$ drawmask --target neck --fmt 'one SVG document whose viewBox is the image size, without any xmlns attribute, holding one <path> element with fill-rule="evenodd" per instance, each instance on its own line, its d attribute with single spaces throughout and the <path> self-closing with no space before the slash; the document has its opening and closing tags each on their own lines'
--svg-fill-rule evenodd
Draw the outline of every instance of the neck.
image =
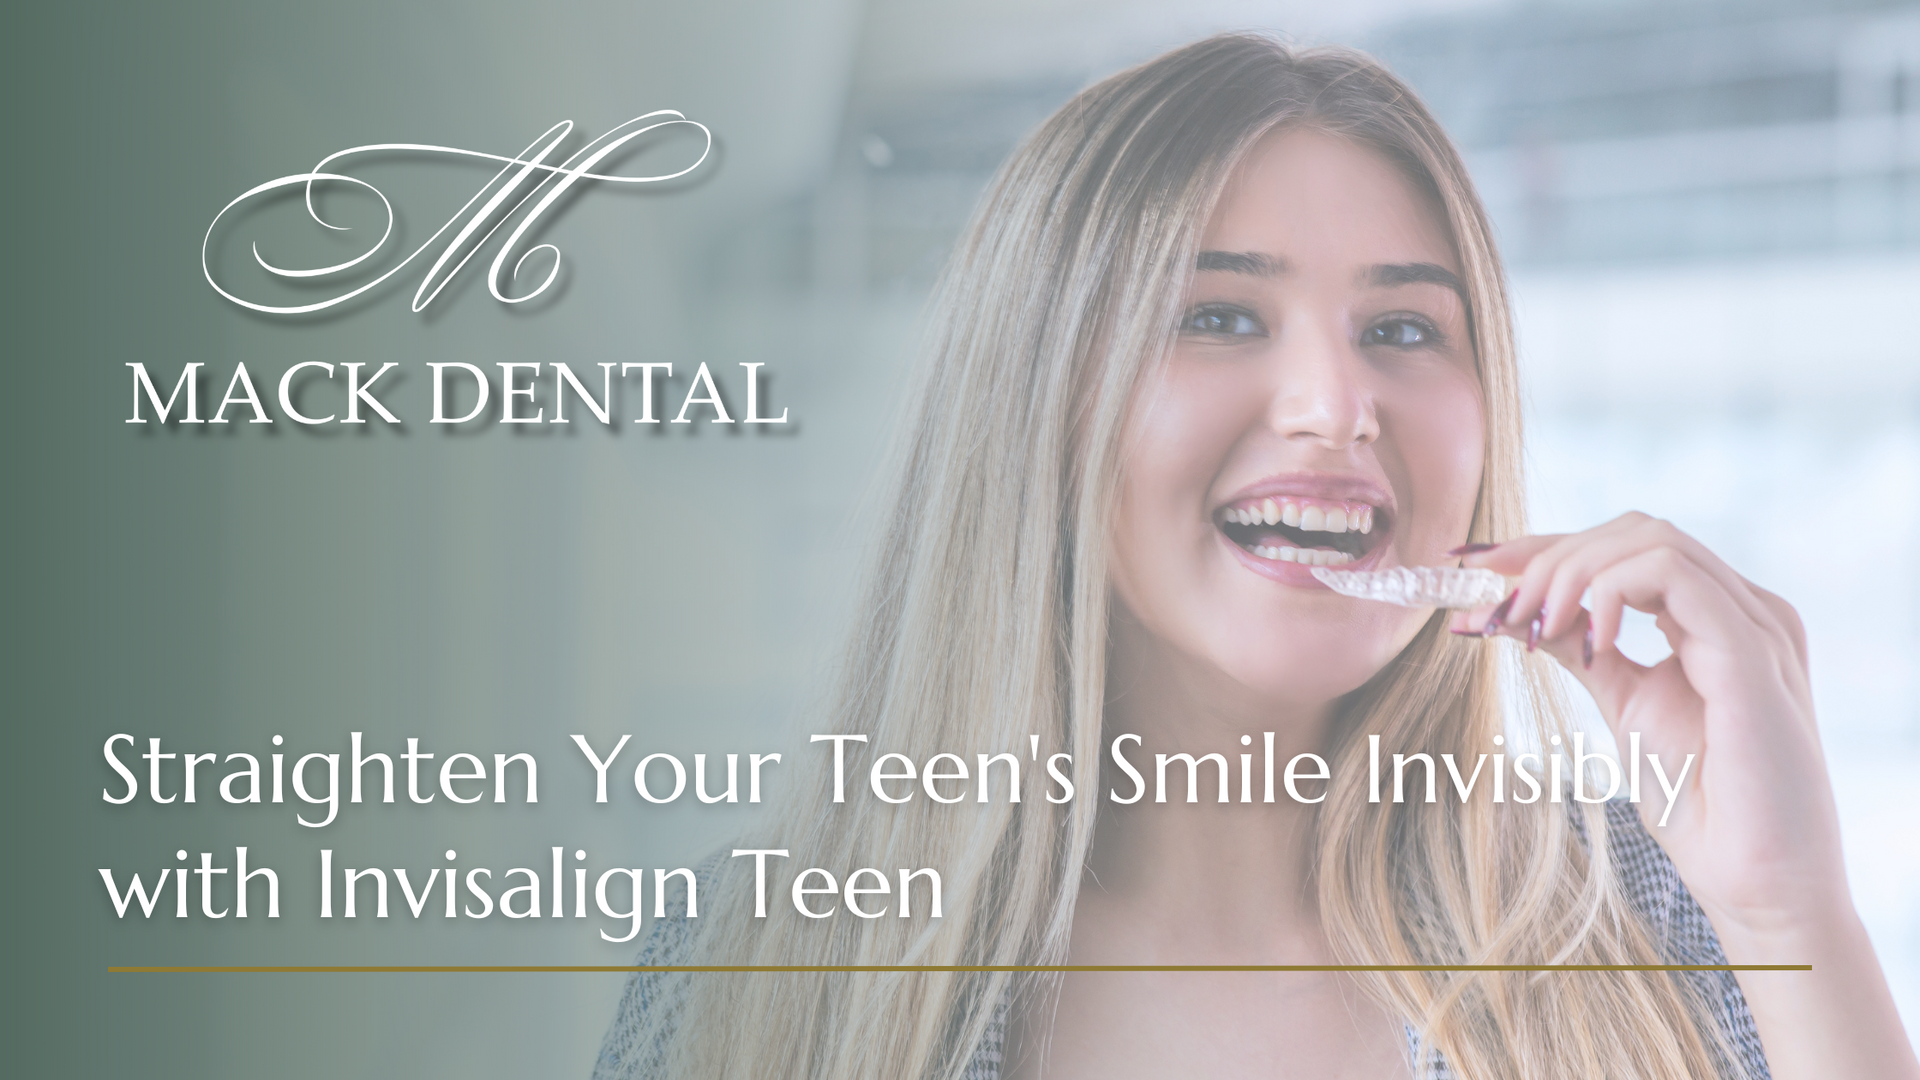
<svg viewBox="0 0 1920 1080">
<path fill-rule="evenodd" d="M 1081 895 L 1099 904 L 1124 908 L 1138 926 L 1179 927 L 1181 963 L 1320 962 L 1324 951 L 1311 875 L 1314 809 L 1289 797 L 1284 782 L 1285 765 L 1299 753 L 1325 754 L 1334 703 L 1287 703 L 1261 698 L 1202 663 L 1171 653 L 1155 637 L 1123 615 L 1114 626 L 1104 739 L 1109 749 L 1120 735 L 1139 735 L 1122 750 L 1145 781 L 1145 795 L 1134 805 L 1113 803 L 1108 790 L 1132 795 L 1136 784 L 1106 755 L 1099 822 Z M 1195 802 L 1188 802 L 1188 768 L 1184 761 L 1168 761 L 1162 795 L 1156 754 L 1214 754 L 1227 760 L 1228 802 L 1220 803 L 1217 761 L 1204 761 L 1196 768 Z M 1265 802 L 1266 742 L 1272 733 L 1274 803 Z M 1299 793 L 1310 798 L 1319 795 L 1326 782 L 1302 779 Z"/>
</svg>

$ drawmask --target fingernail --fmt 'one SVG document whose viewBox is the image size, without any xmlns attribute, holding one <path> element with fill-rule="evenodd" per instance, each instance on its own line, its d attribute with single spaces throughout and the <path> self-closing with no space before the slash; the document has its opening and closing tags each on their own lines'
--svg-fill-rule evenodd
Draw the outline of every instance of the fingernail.
<svg viewBox="0 0 1920 1080">
<path fill-rule="evenodd" d="M 1484 631 L 1484 635 L 1490 636 L 1497 633 L 1509 613 L 1520 589 L 1516 588 L 1492 613 Z"/>
<path fill-rule="evenodd" d="M 1449 628 L 1449 632 L 1455 635 L 1479 638 L 1486 636 L 1483 632 L 1470 629 L 1455 629 Z"/>
<path fill-rule="evenodd" d="M 1589 624 L 1584 633 L 1582 643 L 1582 653 L 1583 667 L 1590 670 L 1594 656 L 1594 640 L 1592 628 Z"/>
<path fill-rule="evenodd" d="M 1527 647 L 1529 652 L 1534 651 L 1537 646 L 1542 628 L 1543 620 L 1541 616 L 1537 616 L 1530 621 Z"/>
<path fill-rule="evenodd" d="M 1495 543 L 1475 542 L 1463 545 L 1450 550 L 1446 554 L 1450 556 L 1462 556 L 1491 551 L 1500 545 Z"/>
</svg>

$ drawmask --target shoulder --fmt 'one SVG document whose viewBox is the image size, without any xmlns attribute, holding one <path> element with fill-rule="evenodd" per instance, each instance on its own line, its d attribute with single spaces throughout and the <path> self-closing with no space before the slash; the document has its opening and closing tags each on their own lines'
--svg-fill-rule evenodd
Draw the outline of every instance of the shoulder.
<svg viewBox="0 0 1920 1080">
<path fill-rule="evenodd" d="M 1609 855 L 1626 897 L 1647 925 L 1663 955 L 1676 964 L 1725 964 L 1724 954 L 1705 914 L 1691 895 L 1665 851 L 1645 827 L 1635 806 L 1622 798 L 1605 803 Z"/>
<path fill-rule="evenodd" d="M 1626 897 L 1642 920 L 1667 963 L 1689 965 L 1724 965 L 1728 961 L 1708 917 L 1689 891 L 1664 850 L 1646 828 L 1635 806 L 1622 798 L 1605 803 L 1609 858 Z M 1684 973 L 1686 977 L 1713 1008 L 1723 1036 L 1752 1080 L 1765 1080 L 1770 1075 L 1753 1018 L 1732 971 Z"/>
<path fill-rule="evenodd" d="M 640 1080 L 661 1075 L 667 1039 L 671 1037 L 687 995 L 687 973 L 637 969 L 628 976 L 613 1021 L 604 1037 L 594 1069 L 593 1080 Z M 686 917 L 683 905 L 676 914 L 653 919 L 631 964 L 638 969 L 682 966 L 689 962 L 698 935 L 697 921 Z M 695 870 L 698 890 L 706 893 L 719 867 L 718 853 L 702 862 Z"/>
</svg>

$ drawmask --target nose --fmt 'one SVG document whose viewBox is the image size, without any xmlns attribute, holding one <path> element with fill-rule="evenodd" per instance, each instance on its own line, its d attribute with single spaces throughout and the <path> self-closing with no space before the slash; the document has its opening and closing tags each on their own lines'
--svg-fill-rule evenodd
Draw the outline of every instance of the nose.
<svg viewBox="0 0 1920 1080">
<path fill-rule="evenodd" d="M 1365 362 L 1339 333 L 1330 328 L 1323 330 L 1303 330 L 1275 354 L 1275 389 L 1266 418 L 1273 431 L 1289 441 L 1305 441 L 1339 452 L 1377 441 L 1380 431 L 1374 394 L 1366 378 Z"/>
</svg>

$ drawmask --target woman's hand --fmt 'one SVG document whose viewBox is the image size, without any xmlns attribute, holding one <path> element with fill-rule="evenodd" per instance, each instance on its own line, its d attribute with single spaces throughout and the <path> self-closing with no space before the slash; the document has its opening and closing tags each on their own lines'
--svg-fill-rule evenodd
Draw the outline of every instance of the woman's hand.
<svg viewBox="0 0 1920 1080">
<path fill-rule="evenodd" d="M 1642 755 L 1657 755 L 1670 781 L 1692 757 L 1671 809 L 1649 766 L 1643 766 L 1640 813 L 1715 926 L 1732 964 L 1814 964 L 1814 972 L 1740 973 L 1776 1076 L 1917 1076 L 1920 1072 L 1846 888 L 1837 814 L 1815 723 L 1803 626 L 1790 604 L 1741 577 L 1700 543 L 1663 520 L 1633 512 L 1581 534 L 1525 537 L 1463 560 L 1520 579 L 1506 604 L 1454 615 L 1455 633 L 1505 634 L 1553 654 L 1591 692 L 1624 754 L 1637 731 Z M 1652 613 L 1673 649 L 1673 655 L 1648 668 L 1629 660 L 1614 647 L 1625 607 Z"/>
<path fill-rule="evenodd" d="M 1505 607 L 1455 614 L 1455 632 L 1493 632 L 1539 643 L 1590 690 L 1625 754 L 1631 732 L 1639 732 L 1641 753 L 1657 755 L 1670 780 L 1692 759 L 1667 822 L 1664 793 L 1649 768 L 1643 768 L 1641 815 L 1704 907 L 1736 926 L 1764 933 L 1849 907 L 1836 814 L 1814 719 L 1802 626 L 1788 603 L 1743 579 L 1703 545 L 1665 521 L 1634 513 L 1580 534 L 1523 538 L 1464 560 L 1519 579 L 1519 588 Z M 1625 606 L 1653 613 L 1674 654 L 1649 668 L 1633 662 L 1614 648 Z M 1591 611 L 1580 605 L 1590 591 Z"/>
</svg>

